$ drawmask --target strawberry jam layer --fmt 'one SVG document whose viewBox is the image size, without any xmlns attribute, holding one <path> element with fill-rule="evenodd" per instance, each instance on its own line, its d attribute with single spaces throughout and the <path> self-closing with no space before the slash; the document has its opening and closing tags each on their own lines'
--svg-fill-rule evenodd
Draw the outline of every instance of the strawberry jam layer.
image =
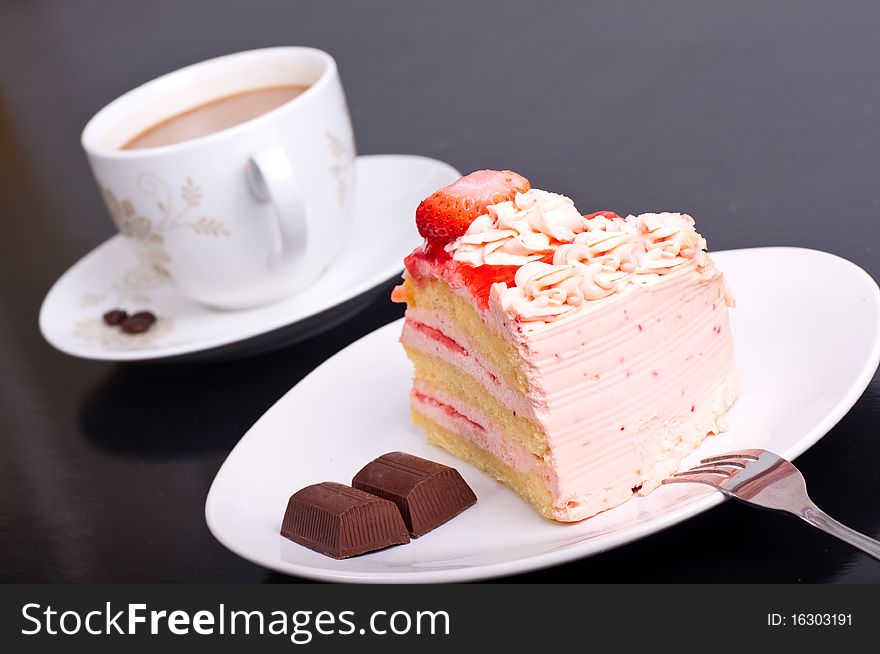
<svg viewBox="0 0 880 654">
<path fill-rule="evenodd" d="M 482 425 L 472 420 L 462 413 L 450 405 L 443 402 L 418 390 L 414 389 L 411 392 L 412 396 L 420 402 L 437 408 L 450 417 L 458 420 L 462 420 L 474 428 L 480 431 L 486 430 Z"/>
<path fill-rule="evenodd" d="M 456 261 L 441 247 L 427 243 L 412 252 L 404 261 L 408 273 L 416 281 L 430 275 L 440 278 L 454 288 L 465 288 L 475 300 L 478 307 L 482 310 L 487 310 L 490 290 L 495 283 L 503 283 L 509 287 L 513 285 L 518 266 L 496 266 L 486 265 L 475 267 L 468 264 Z"/>
</svg>

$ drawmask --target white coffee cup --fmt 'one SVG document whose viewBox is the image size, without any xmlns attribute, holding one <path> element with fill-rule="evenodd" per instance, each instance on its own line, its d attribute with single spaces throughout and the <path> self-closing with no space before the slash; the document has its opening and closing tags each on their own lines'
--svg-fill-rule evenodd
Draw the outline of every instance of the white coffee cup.
<svg viewBox="0 0 880 654">
<path fill-rule="evenodd" d="M 278 300 L 310 284 L 323 272 L 342 246 L 354 193 L 354 141 L 345 99 L 334 58 L 322 51 L 303 47 L 278 47 L 231 54 L 183 68 L 135 88 L 100 110 L 83 129 L 82 143 L 103 196 L 116 225 L 151 275 L 169 276 L 182 293 L 206 305 L 229 309 L 244 308 Z M 208 135 L 155 148 L 120 149 L 133 138 L 162 121 L 219 98 L 251 90 L 282 85 L 305 85 L 309 88 L 290 101 L 255 118 Z"/>
</svg>

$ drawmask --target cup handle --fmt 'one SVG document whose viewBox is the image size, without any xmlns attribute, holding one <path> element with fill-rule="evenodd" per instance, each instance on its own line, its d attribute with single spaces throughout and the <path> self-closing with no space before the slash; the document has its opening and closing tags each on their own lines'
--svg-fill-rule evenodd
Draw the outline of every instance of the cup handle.
<svg viewBox="0 0 880 654">
<path fill-rule="evenodd" d="M 257 199 L 263 202 L 271 202 L 275 208 L 278 244 L 269 261 L 270 267 L 277 268 L 301 261 L 306 252 L 309 233 L 304 200 L 297 178 L 289 159 L 282 148 L 277 145 L 270 145 L 258 151 L 249 158 L 247 177 L 250 189 Z"/>
</svg>

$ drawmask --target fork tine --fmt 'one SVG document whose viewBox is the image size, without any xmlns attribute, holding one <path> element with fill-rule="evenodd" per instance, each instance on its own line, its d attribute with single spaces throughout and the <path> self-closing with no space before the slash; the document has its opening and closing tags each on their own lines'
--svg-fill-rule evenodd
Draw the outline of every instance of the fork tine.
<svg viewBox="0 0 880 654">
<path fill-rule="evenodd" d="M 661 484 L 686 483 L 692 483 L 696 482 L 706 484 L 716 488 L 720 488 L 719 484 L 720 478 L 709 474 L 703 475 L 683 475 L 679 474 L 668 477 L 662 480 Z"/>
<path fill-rule="evenodd" d="M 702 459 L 700 463 L 710 463 L 728 460 L 738 460 L 742 459 L 749 460 L 759 460 L 760 456 L 766 451 L 758 449 L 751 449 L 747 450 L 735 451 L 713 456 Z"/>
<path fill-rule="evenodd" d="M 714 469 L 722 469 L 725 467 L 730 467 L 738 469 L 744 469 L 747 464 L 737 460 L 716 460 L 718 461 L 705 462 L 691 468 L 691 470 Z M 735 470 L 731 470 L 727 471 L 732 474 Z"/>
<path fill-rule="evenodd" d="M 719 487 L 720 482 L 727 478 L 729 473 L 726 470 L 689 470 L 678 472 L 662 480 L 662 484 L 677 483 L 691 483 L 695 482 L 707 484 L 715 487 Z"/>
<path fill-rule="evenodd" d="M 700 466 L 686 470 L 677 472 L 672 476 L 681 475 L 685 475 L 710 474 L 725 477 L 729 476 L 733 471 L 725 469 L 721 467 L 713 466 Z"/>
</svg>

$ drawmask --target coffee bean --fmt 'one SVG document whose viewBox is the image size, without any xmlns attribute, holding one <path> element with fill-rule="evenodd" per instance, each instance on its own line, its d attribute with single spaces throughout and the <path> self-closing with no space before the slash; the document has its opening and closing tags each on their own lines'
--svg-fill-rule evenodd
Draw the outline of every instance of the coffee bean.
<svg viewBox="0 0 880 654">
<path fill-rule="evenodd" d="M 154 314 L 148 311 L 142 311 L 131 315 L 124 319 L 121 323 L 121 328 L 123 332 L 130 334 L 137 334 L 145 332 L 158 320 Z"/>
<path fill-rule="evenodd" d="M 126 311 L 119 309 L 114 309 L 107 312 L 103 315 L 103 320 L 107 325 L 114 326 L 118 325 L 124 321 L 128 316 Z"/>
</svg>

